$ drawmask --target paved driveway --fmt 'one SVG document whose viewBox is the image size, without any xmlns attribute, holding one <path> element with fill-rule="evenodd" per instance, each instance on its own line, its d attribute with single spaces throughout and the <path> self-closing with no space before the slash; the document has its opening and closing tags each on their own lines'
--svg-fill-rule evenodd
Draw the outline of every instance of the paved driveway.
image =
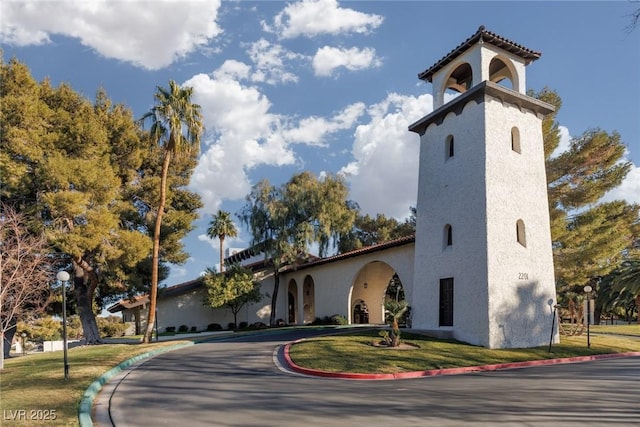
<svg viewBox="0 0 640 427">
<path fill-rule="evenodd" d="M 485 425 L 490 426 L 579 426 L 638 425 L 640 418 L 640 357 L 470 374 L 389 381 L 364 381 L 307 377 L 284 371 L 278 367 L 278 346 L 303 334 L 299 331 L 231 339 L 199 344 L 157 356 L 115 378 L 97 399 L 98 414 L 93 418 L 98 426 L 231 426 L 254 427 L 287 426 L 305 427 L 322 426 L 355 426 L 372 427 Z"/>
</svg>

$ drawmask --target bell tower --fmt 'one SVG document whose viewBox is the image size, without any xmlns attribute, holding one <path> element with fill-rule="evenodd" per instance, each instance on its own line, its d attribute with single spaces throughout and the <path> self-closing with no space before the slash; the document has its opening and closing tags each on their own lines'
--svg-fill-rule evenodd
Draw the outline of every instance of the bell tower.
<svg viewBox="0 0 640 427">
<path fill-rule="evenodd" d="M 418 78 L 432 83 L 434 111 L 411 125 L 408 130 L 420 134 L 420 156 L 413 294 L 413 328 L 445 332 L 462 341 L 491 348 L 533 347 L 549 343 L 550 332 L 557 341 L 557 330 L 551 331 L 553 308 L 556 301 L 542 129 L 542 118 L 553 111 L 553 106 L 526 95 L 525 67 L 539 58 L 540 54 L 481 27 L 478 31 L 428 69 L 419 74 Z"/>
</svg>

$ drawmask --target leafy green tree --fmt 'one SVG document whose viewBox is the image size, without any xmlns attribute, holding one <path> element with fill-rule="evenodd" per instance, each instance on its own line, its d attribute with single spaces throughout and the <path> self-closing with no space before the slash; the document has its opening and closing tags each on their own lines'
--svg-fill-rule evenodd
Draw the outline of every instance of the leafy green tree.
<svg viewBox="0 0 640 427">
<path fill-rule="evenodd" d="M 640 259 L 628 259 L 623 262 L 616 272 L 617 274 L 613 277 L 612 288 L 613 290 L 622 294 L 627 294 L 631 300 L 635 301 L 635 308 L 637 315 L 637 322 L 640 323 Z"/>
<path fill-rule="evenodd" d="M 45 231 L 49 244 L 61 262 L 67 263 L 73 274 L 73 290 L 86 341 L 89 345 L 101 342 L 93 309 L 97 293 L 103 296 L 122 291 L 127 282 L 127 270 L 149 255 L 151 239 L 138 229 L 142 219 L 132 194 L 140 190 L 138 174 L 148 143 L 128 109 L 119 105 L 112 105 L 102 90 L 98 92 L 95 103 L 91 103 L 65 84 L 53 89 L 48 81 L 36 82 L 25 65 L 14 59 L 6 64 L 2 63 L 0 81 L 0 118 L 3 128 L 0 138 L 0 171 L 4 180 L 0 195 L 3 202 L 24 214 L 31 232 Z"/>
<path fill-rule="evenodd" d="M 274 275 L 274 289 L 272 295 L 270 323 L 274 327 L 276 320 L 276 305 L 280 282 L 280 269 L 287 264 L 294 265 L 298 262 L 307 258 L 310 244 L 317 244 L 320 256 L 325 255 L 331 244 L 336 242 L 339 236 L 351 229 L 356 213 L 352 204 L 347 202 L 348 189 L 342 177 L 328 175 L 322 181 L 309 172 L 303 172 L 294 176 L 279 188 L 274 187 L 266 179 L 255 185 L 246 199 L 246 203 L 238 216 L 249 229 L 252 235 L 252 244 L 265 254 L 265 259 L 269 261 Z"/>
<path fill-rule="evenodd" d="M 223 273 L 217 273 L 214 269 L 209 269 L 203 278 L 203 282 L 207 290 L 207 297 L 205 304 L 213 308 L 226 307 L 232 311 L 234 318 L 234 324 L 238 324 L 237 319 L 237 315 L 242 308 L 248 304 L 260 301 L 263 296 L 260 291 L 260 284 L 255 280 L 252 271 L 235 264 L 229 270 L 227 274 Z"/>
<path fill-rule="evenodd" d="M 191 101 L 193 88 L 189 87 L 181 88 L 175 81 L 171 80 L 168 89 L 158 86 L 155 95 L 156 105 L 141 120 L 151 120 L 151 136 L 153 141 L 162 147 L 162 162 L 161 177 L 159 189 L 160 193 L 155 214 L 155 223 L 153 236 L 152 269 L 150 289 L 150 299 L 147 328 L 142 341 L 148 343 L 151 339 L 155 317 L 158 286 L 158 271 L 160 260 L 160 244 L 162 223 L 167 195 L 167 184 L 172 157 L 188 157 L 199 151 L 200 145 L 200 139 L 203 132 L 203 125 L 201 107 Z"/>
<path fill-rule="evenodd" d="M 377 244 L 402 237 L 408 236 L 415 233 L 415 208 L 411 208 L 411 214 L 409 218 L 403 222 L 400 222 L 394 218 L 388 218 L 383 214 L 377 214 L 375 219 L 368 214 L 363 216 L 359 215 L 357 216 L 352 229 L 340 236 L 338 247 L 340 253 L 342 253 Z"/>
<path fill-rule="evenodd" d="M 217 237 L 220 243 L 220 271 L 224 272 L 224 241 L 226 237 L 236 237 L 238 233 L 235 225 L 231 219 L 229 212 L 218 210 L 217 214 L 213 216 L 211 221 L 207 230 L 207 236 L 213 239 Z"/>
<path fill-rule="evenodd" d="M 548 187 L 548 191 L 556 282 L 561 293 L 584 285 L 594 278 L 605 275 L 617 267 L 624 258 L 625 249 L 630 247 L 638 232 L 639 206 L 622 201 L 602 202 L 604 194 L 618 186 L 629 172 L 631 164 L 623 159 L 625 147 L 617 133 L 608 133 L 599 129 L 592 129 L 571 140 L 568 150 L 557 156 L 552 156 L 560 143 L 560 135 L 556 115 L 561 105 L 561 100 L 557 93 L 546 88 L 542 92 L 529 94 L 556 107 L 556 112 L 542 120 Z"/>
</svg>

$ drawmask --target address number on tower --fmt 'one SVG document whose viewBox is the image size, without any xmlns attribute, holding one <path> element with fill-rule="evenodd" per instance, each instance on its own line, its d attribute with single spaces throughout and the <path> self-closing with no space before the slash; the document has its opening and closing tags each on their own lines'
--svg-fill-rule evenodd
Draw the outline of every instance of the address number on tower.
<svg viewBox="0 0 640 427">
<path fill-rule="evenodd" d="M 528 274 L 529 273 L 519 272 L 518 275 L 518 280 L 527 280 L 529 279 Z"/>
</svg>

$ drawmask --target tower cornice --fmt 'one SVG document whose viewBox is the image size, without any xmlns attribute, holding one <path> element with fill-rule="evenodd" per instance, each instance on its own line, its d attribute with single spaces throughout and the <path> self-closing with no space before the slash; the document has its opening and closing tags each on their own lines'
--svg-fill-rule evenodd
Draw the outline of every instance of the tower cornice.
<svg viewBox="0 0 640 427">
<path fill-rule="evenodd" d="M 460 114 L 469 101 L 474 101 L 478 104 L 485 102 L 491 99 L 496 99 L 504 104 L 514 106 L 522 110 L 529 110 L 540 116 L 545 116 L 555 111 L 555 107 L 552 105 L 504 87 L 490 81 L 484 81 L 470 89 L 431 113 L 419 120 L 408 126 L 409 131 L 423 135 L 429 125 L 433 123 L 440 125 L 443 121 L 445 116 L 452 112 L 457 115 Z"/>
</svg>

